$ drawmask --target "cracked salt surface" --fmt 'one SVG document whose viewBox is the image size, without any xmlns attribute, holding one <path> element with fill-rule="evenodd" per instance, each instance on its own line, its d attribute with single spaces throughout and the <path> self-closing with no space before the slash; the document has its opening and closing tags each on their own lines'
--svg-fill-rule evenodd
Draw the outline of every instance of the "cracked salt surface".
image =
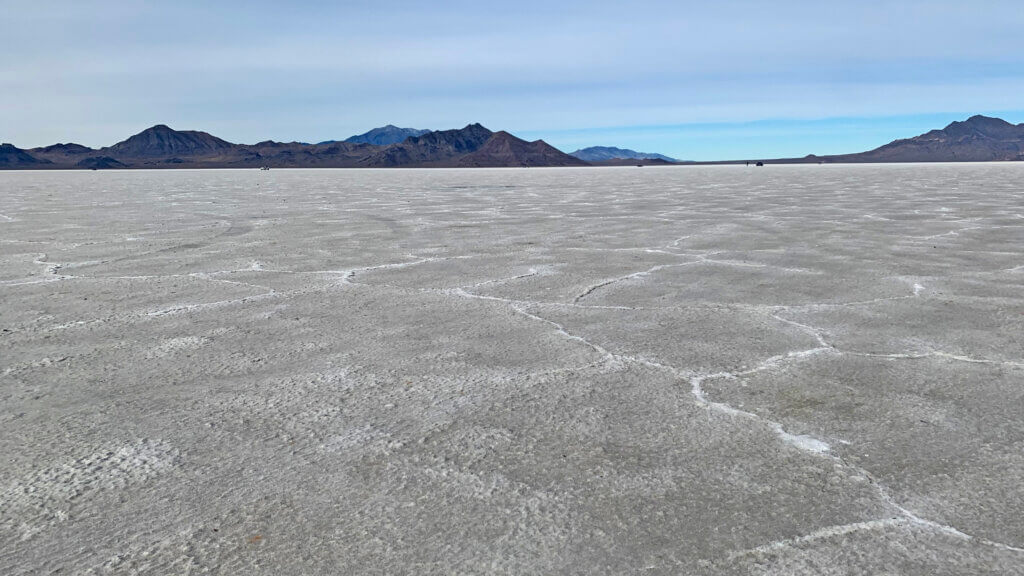
<svg viewBox="0 0 1024 576">
<path fill-rule="evenodd" d="M 0 472 L 6 503 L 0 507 L 0 571 L 13 574 L 60 571 L 90 573 L 370 573 L 630 573 L 762 574 L 875 573 L 896 566 L 902 574 L 1020 573 L 1024 564 L 1024 510 L 1015 478 L 1024 473 L 1024 429 L 1012 407 L 1024 400 L 1020 275 L 1019 199 L 1011 192 L 1024 167 L 1011 165 L 781 167 L 769 172 L 730 168 L 501 170 L 108 172 L 0 174 L 0 189 L 19 218 L 0 218 L 0 260 L 17 264 L 0 284 L 5 351 L 0 357 L 0 447 L 8 458 Z M 40 184 L 61 195 L 65 210 L 48 212 L 29 191 Z"/>
</svg>

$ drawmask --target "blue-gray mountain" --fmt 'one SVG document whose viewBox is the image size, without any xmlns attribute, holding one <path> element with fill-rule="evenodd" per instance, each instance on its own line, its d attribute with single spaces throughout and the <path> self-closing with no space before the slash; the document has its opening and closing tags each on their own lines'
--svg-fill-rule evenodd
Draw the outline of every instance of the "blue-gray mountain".
<svg viewBox="0 0 1024 576">
<path fill-rule="evenodd" d="M 601 162 L 619 159 L 631 159 L 662 160 L 666 162 L 677 162 L 673 158 L 660 154 L 639 152 L 629 149 L 624 149 L 615 147 L 597 146 L 580 149 L 570 153 L 570 155 L 588 162 Z"/>
<path fill-rule="evenodd" d="M 430 130 L 411 128 L 403 128 L 388 124 L 387 126 L 375 128 L 365 133 L 349 137 L 343 141 L 349 143 L 361 143 L 379 146 L 386 146 L 403 142 L 410 137 L 421 136 L 430 132 Z M 330 144 L 338 141 L 331 140 L 319 143 L 321 144 Z"/>
</svg>

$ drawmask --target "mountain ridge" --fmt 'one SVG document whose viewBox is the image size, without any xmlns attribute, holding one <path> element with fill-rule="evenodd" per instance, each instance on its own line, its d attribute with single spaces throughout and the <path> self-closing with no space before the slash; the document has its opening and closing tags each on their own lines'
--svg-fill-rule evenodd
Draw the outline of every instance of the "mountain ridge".
<svg viewBox="0 0 1024 576">
<path fill-rule="evenodd" d="M 513 166 L 530 167 L 578 166 L 587 166 L 586 162 L 556 149 L 542 140 L 526 141 L 504 131 L 494 133 L 479 149 L 460 158 L 459 165 L 465 167 L 509 167 Z"/>
<path fill-rule="evenodd" d="M 372 167 L 380 168 L 409 167 L 508 166 L 569 166 L 586 164 L 541 141 L 528 143 L 505 132 L 494 133 L 477 122 L 460 129 L 424 132 L 384 146 L 362 142 L 332 141 L 316 144 L 265 140 L 252 145 L 232 143 L 202 131 L 187 130 L 179 131 L 159 123 L 110 146 L 94 149 L 75 144 L 57 144 L 26 151 L 9 144 L 0 149 L 0 168 L 19 169 L 41 168 L 56 169 L 186 168 L 328 167 L 337 168 Z"/>
<path fill-rule="evenodd" d="M 9 143 L 2 143 L 0 146 L 0 169 L 19 168 L 36 168 L 48 164 L 52 164 L 51 160 L 35 157 L 27 151 L 19 148 Z"/>
<path fill-rule="evenodd" d="M 1015 125 L 999 118 L 975 115 L 966 120 L 953 122 L 941 129 L 933 130 L 911 138 L 899 139 L 869 151 L 853 154 L 831 156 L 827 158 L 864 162 L 879 161 L 920 162 L 997 161 L 1024 160 L 1024 124 Z"/>
<path fill-rule="evenodd" d="M 492 132 L 477 122 L 460 129 L 429 132 L 420 136 L 412 136 L 401 142 L 386 147 L 360 162 L 360 165 L 367 167 L 388 167 L 438 165 L 443 164 L 465 154 L 476 151 L 492 136 Z"/>
<path fill-rule="evenodd" d="M 163 124 L 158 124 L 111 146 L 102 149 L 99 151 L 112 157 L 143 158 L 190 156 L 196 156 L 229 150 L 235 145 L 205 132 L 188 130 L 184 131 L 176 131 Z"/>
<path fill-rule="evenodd" d="M 205 132 L 192 130 L 178 131 L 162 124 L 157 124 L 111 146 L 95 149 L 73 143 L 57 144 L 25 150 L 8 143 L 0 145 L 0 169 L 203 168 L 316 167 L 344 168 L 365 167 L 583 166 L 592 165 L 667 164 L 664 156 L 611 147 L 594 147 L 577 150 L 574 154 L 594 149 L 613 155 L 613 159 L 588 161 L 561 151 L 541 140 L 527 142 L 505 131 L 493 132 L 477 123 L 458 129 L 426 132 L 388 145 L 331 141 L 318 144 L 266 141 L 251 145 L 232 143 Z M 866 152 L 823 156 L 810 155 L 800 158 L 758 159 L 709 162 L 676 162 L 675 165 L 756 163 L 864 163 L 1024 161 L 1024 124 L 1013 124 L 999 118 L 976 115 L 910 138 L 898 139 Z M 652 158 L 617 158 L 615 154 L 632 153 Z"/>
<path fill-rule="evenodd" d="M 361 143 L 381 146 L 385 146 L 402 142 L 410 137 L 423 135 L 430 132 L 431 130 L 411 128 L 401 128 L 390 124 L 384 126 L 372 129 L 362 134 L 352 136 L 342 141 L 349 143 Z M 327 141 L 320 144 L 327 144 L 337 142 L 335 141 Z"/>
<path fill-rule="evenodd" d="M 671 163 L 677 162 L 676 159 L 657 153 L 650 153 L 638 152 L 634 150 L 607 146 L 592 146 L 585 148 L 579 149 L 568 154 L 587 162 L 598 162 L 627 159 L 660 160 Z"/>
<path fill-rule="evenodd" d="M 871 150 L 855 153 L 821 156 L 813 154 L 797 158 L 765 158 L 710 162 L 688 162 L 684 164 L 729 164 L 762 162 L 778 164 L 835 163 L 902 163 L 1024 161 L 1024 123 L 1013 124 L 1002 119 L 978 114 L 961 121 L 955 121 L 940 129 L 934 129 L 914 137 L 897 139 Z"/>
</svg>

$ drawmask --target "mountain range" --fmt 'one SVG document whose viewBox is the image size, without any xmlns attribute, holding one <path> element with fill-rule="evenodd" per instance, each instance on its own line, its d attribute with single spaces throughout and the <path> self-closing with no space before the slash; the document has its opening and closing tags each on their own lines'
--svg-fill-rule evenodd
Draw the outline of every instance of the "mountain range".
<svg viewBox="0 0 1024 576">
<path fill-rule="evenodd" d="M 0 169 L 200 168 L 313 167 L 493 167 L 586 166 L 585 162 L 560 151 L 541 140 L 528 142 L 503 131 L 493 132 L 479 124 L 471 124 L 461 129 L 433 131 L 400 128 L 388 126 L 342 141 L 329 141 L 318 144 L 266 141 L 250 145 L 232 143 L 202 131 L 178 131 L 160 123 L 111 146 L 95 149 L 72 143 L 22 150 L 10 144 L 0 145 Z"/>
<path fill-rule="evenodd" d="M 73 143 L 63 143 L 25 150 L 10 144 L 0 144 L 0 169 L 99 169 L 122 168 L 176 168 L 335 167 L 513 167 L 656 164 L 695 164 L 691 162 L 676 162 L 666 156 L 610 147 L 592 147 L 565 154 L 542 140 L 527 142 L 505 131 L 493 132 L 479 124 L 471 124 L 461 129 L 433 131 L 387 126 L 341 141 L 328 141 L 317 144 L 265 141 L 250 145 L 232 143 L 202 131 L 177 131 L 161 123 L 111 146 L 95 149 Z M 853 163 L 1015 161 L 1024 160 L 1024 124 L 1015 125 L 997 118 L 976 115 L 915 137 L 896 140 L 873 150 L 854 154 L 740 161 L 704 162 L 700 164 L 756 162 L 777 163 Z"/>
</svg>

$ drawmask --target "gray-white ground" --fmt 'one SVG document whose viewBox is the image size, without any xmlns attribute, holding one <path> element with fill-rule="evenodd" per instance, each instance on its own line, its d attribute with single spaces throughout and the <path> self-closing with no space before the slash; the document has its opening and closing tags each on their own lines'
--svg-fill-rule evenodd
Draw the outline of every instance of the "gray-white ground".
<svg viewBox="0 0 1024 576">
<path fill-rule="evenodd" d="M 0 173 L 0 574 L 1022 574 L 1024 566 L 1024 165 L 910 165 L 506 170 L 64 172 Z"/>
</svg>

